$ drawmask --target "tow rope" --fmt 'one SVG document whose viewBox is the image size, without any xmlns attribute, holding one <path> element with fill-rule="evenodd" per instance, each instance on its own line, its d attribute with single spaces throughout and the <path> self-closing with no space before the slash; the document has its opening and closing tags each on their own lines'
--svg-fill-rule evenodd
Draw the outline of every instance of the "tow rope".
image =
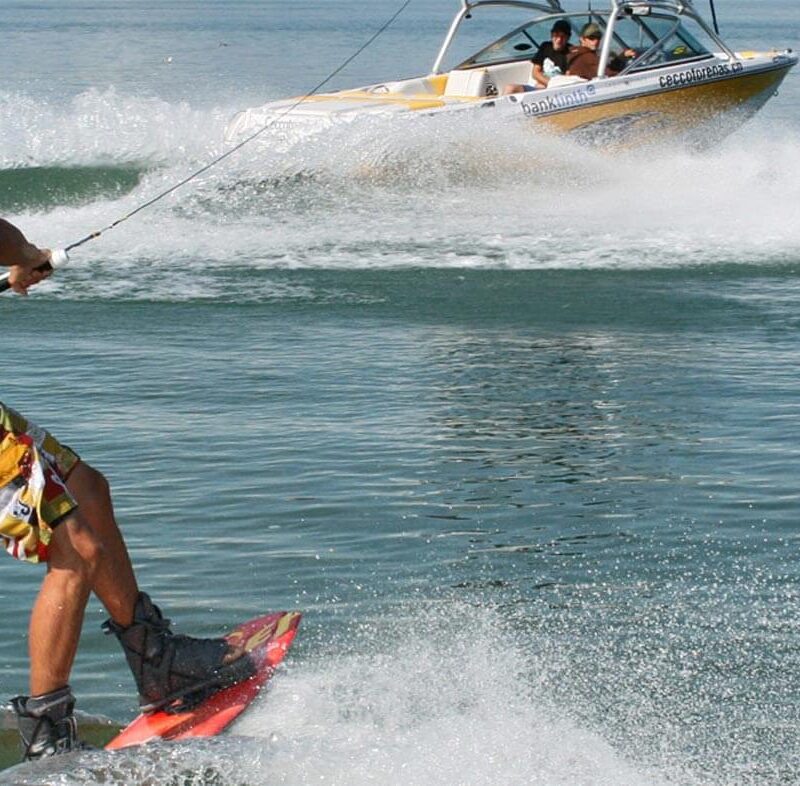
<svg viewBox="0 0 800 786">
<path fill-rule="evenodd" d="M 103 228 L 94 231 L 61 249 L 53 249 L 51 261 L 43 264 L 36 270 L 51 271 L 68 264 L 69 252 L 113 229 L 169 195 L 206 172 L 250 143 L 315 94 L 370 46 L 382 35 L 413 0 L 405 0 L 398 9 L 371 37 L 312 89 L 253 133 L 237 144 L 178 182 L 142 203 L 129 212 Z M 8 273 L 0 277 L 0 293 L 10 288 Z"/>
</svg>

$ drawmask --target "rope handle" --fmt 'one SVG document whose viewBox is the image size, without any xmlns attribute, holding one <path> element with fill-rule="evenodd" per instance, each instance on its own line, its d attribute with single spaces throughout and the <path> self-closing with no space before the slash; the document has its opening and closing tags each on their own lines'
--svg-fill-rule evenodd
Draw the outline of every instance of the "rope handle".
<svg viewBox="0 0 800 786">
<path fill-rule="evenodd" d="M 43 272 L 52 271 L 65 265 L 69 262 L 69 257 L 66 249 L 55 249 L 51 251 L 51 259 L 35 268 L 35 270 Z M 0 279 L 0 293 L 4 292 L 11 288 L 9 281 L 10 274 L 5 274 Z"/>
</svg>

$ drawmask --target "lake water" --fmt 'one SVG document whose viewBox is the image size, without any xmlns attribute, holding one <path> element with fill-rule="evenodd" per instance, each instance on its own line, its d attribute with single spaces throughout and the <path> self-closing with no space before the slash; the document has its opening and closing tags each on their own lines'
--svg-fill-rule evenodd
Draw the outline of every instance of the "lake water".
<svg viewBox="0 0 800 786">
<path fill-rule="evenodd" d="M 612 155 L 484 121 L 359 128 L 284 151 L 266 143 L 250 146 L 158 204 L 76 251 L 70 266 L 26 298 L 0 297 L 4 366 L 0 398 L 52 431 L 108 476 L 140 581 L 182 632 L 210 635 L 266 610 L 299 609 L 305 614 L 294 648 L 265 698 L 223 739 L 119 754 L 87 754 L 0 777 L 5 783 L 236 784 L 473 784 L 759 786 L 800 783 L 800 529 L 798 525 L 800 446 L 800 79 L 795 71 L 757 119 L 701 154 L 670 148 Z M 63 246 L 118 218 L 222 152 L 223 127 L 235 110 L 311 89 L 355 50 L 401 5 L 387 0 L 333 2 L 3 0 L 0 104 L 0 208 L 39 245 Z M 334 82 L 341 87 L 427 72 L 456 2 L 415 0 L 391 28 Z M 135 688 L 116 644 L 99 631 L 105 614 L 93 600 L 72 681 L 82 712 L 124 723 L 136 713 Z M 3 565 L 0 696 L 26 689 L 26 623 L 42 571 L 6 558 Z M 794 0 L 762 3 L 719 0 L 717 10 L 725 38 L 738 49 L 797 46 L 800 8 Z M 13 758 L 16 743 L 5 734 L 1 754 Z"/>
</svg>

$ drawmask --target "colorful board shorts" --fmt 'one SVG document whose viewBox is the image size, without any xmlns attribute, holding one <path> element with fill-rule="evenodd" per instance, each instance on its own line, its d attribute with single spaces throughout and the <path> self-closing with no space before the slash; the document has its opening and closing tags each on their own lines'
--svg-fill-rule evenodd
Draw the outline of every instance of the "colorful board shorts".
<svg viewBox="0 0 800 786">
<path fill-rule="evenodd" d="M 63 518 L 77 507 L 77 503 L 67 490 L 65 481 L 80 459 L 74 452 L 59 443 L 50 433 L 27 420 L 17 412 L 0 403 L 0 540 L 7 551 L 15 558 L 36 563 L 47 560 L 47 550 L 54 528 Z"/>
</svg>

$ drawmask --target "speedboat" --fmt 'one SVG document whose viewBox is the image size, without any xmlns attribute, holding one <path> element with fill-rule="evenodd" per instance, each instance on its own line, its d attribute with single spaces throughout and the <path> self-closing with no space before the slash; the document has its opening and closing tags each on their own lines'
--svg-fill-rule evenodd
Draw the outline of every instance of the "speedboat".
<svg viewBox="0 0 800 786">
<path fill-rule="evenodd" d="M 595 144 L 630 144 L 666 137 L 672 140 L 683 137 L 699 145 L 712 145 L 750 117 L 771 97 L 798 59 L 791 50 L 735 51 L 723 42 L 715 26 L 705 21 L 689 0 L 612 0 L 609 9 L 566 12 L 559 1 L 527 2 L 520 0 L 462 0 L 428 75 L 323 94 L 275 101 L 237 113 L 226 129 L 226 140 L 233 145 L 267 128 L 289 143 L 332 126 L 375 116 L 428 116 L 458 113 L 486 116 L 487 109 L 497 117 L 523 123 L 536 123 Z M 533 81 L 531 59 L 543 43 L 548 42 L 555 21 L 566 20 L 573 31 L 572 46 L 582 27 L 592 22 L 602 30 L 597 77 L 585 79 L 567 74 L 555 75 L 543 89 Z M 460 28 L 475 14 L 505 6 L 522 10 L 528 20 L 450 69 L 444 66 Z M 623 68 L 613 76 L 606 76 L 608 66 L 619 52 L 629 53 Z"/>
</svg>

